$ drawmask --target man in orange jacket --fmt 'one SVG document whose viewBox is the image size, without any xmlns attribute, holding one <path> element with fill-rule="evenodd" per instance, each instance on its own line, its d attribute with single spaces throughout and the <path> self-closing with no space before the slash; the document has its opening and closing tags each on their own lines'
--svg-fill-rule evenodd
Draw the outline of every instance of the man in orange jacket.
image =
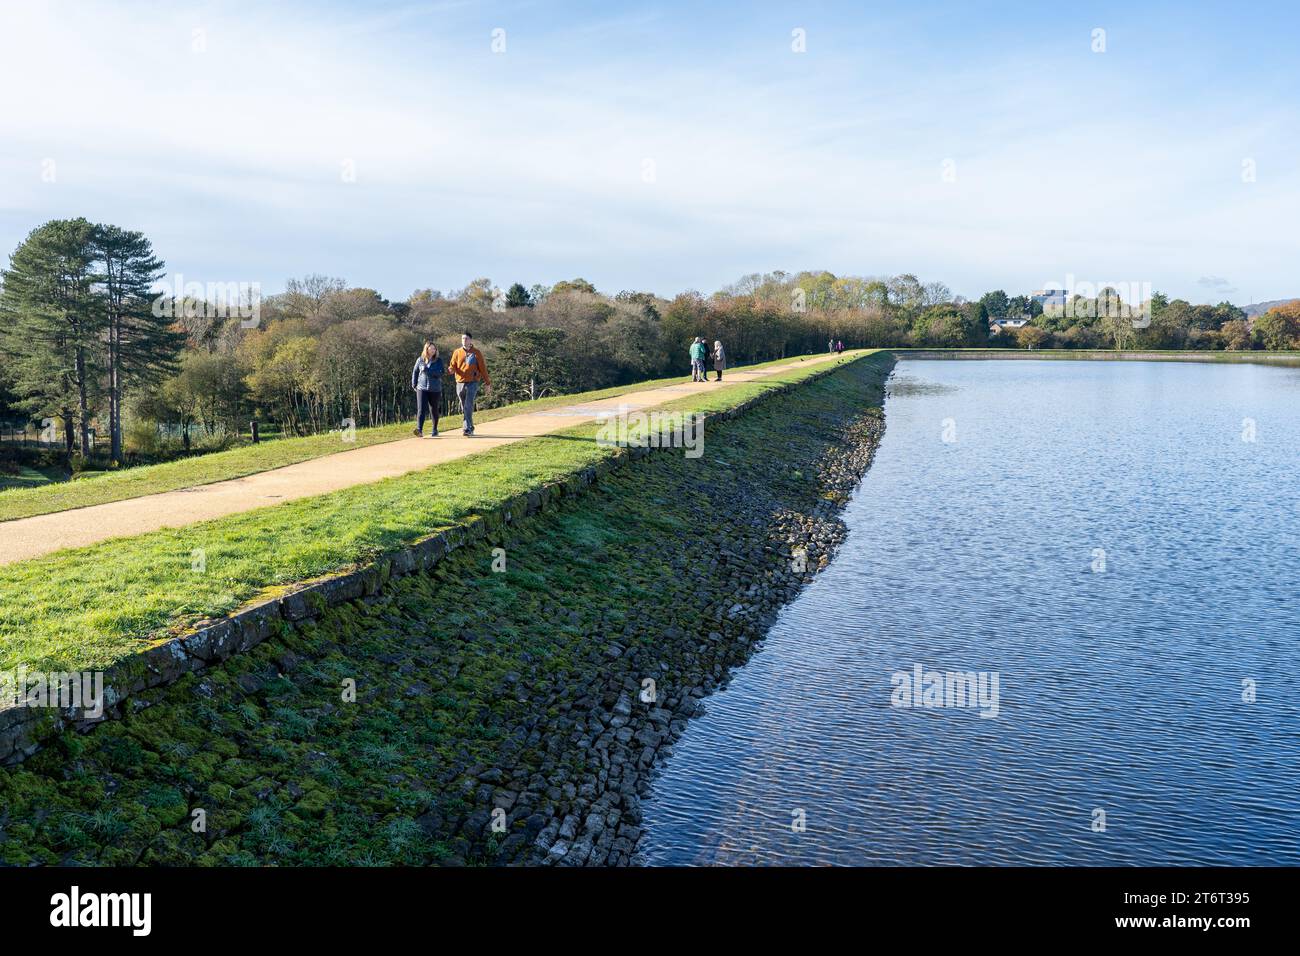
<svg viewBox="0 0 1300 956">
<path fill-rule="evenodd" d="M 448 366 L 455 378 L 457 396 L 462 405 L 464 418 L 463 433 L 466 437 L 474 434 L 473 413 L 479 387 L 481 382 L 486 395 L 490 390 L 490 379 L 482 352 L 473 345 L 472 335 L 466 331 L 462 336 L 462 346 L 452 353 Z"/>
</svg>

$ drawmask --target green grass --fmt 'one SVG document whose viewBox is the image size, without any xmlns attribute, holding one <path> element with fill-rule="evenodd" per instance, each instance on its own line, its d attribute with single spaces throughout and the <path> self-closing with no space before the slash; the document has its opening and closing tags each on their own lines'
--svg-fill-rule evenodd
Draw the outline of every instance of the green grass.
<svg viewBox="0 0 1300 956">
<path fill-rule="evenodd" d="M 471 514 L 488 512 L 512 497 L 590 465 L 616 451 L 593 441 L 598 426 L 593 423 L 512 444 L 395 478 L 196 524 L 64 551 L 0 568 L 0 670 L 25 665 L 38 670 L 102 669 L 133 654 L 170 631 L 232 610 L 273 590 L 351 566 L 455 524 Z M 822 363 L 795 369 L 755 383 L 728 385 L 659 406 L 668 409 L 711 411 L 734 405 L 784 382 L 797 382 L 837 363 Z M 192 569 L 201 552 L 203 571 Z"/>
<path fill-rule="evenodd" d="M 344 444 L 338 432 L 298 438 L 285 438 L 160 464 L 98 474 L 73 481 L 34 487 L 15 486 L 12 490 L 0 490 L 0 522 L 118 501 L 241 477 L 356 448 L 408 438 L 412 421 L 388 426 L 355 430 L 355 441 Z M 618 396 L 682 382 L 682 375 L 627 385 L 512 404 L 475 413 L 479 423 L 515 415 Z M 794 357 L 747 367 L 759 369 L 799 359 Z"/>
<path fill-rule="evenodd" d="M 744 579 L 761 580 L 782 558 L 775 514 L 810 514 L 822 499 L 822 484 L 795 476 L 793 465 L 813 476 L 852 420 L 879 415 L 881 367 L 852 370 L 810 383 L 798 401 L 784 400 L 713 428 L 702 460 L 661 453 L 607 477 L 582 498 L 458 550 L 429 572 L 392 581 L 380 601 L 342 604 L 204 672 L 134 696 L 137 705 L 87 734 L 67 730 L 21 766 L 0 767 L 0 865 L 359 865 L 498 864 L 518 861 L 531 842 L 499 855 L 499 836 L 484 834 L 483 769 L 501 770 L 500 788 L 518 794 L 537 772 L 552 786 L 602 773 L 602 753 L 574 734 L 589 713 L 590 701 L 634 678 L 652 661 L 661 700 L 702 683 L 718 661 L 727 668 L 747 658 L 756 629 L 724 617 L 738 586 L 735 566 L 716 561 L 718 541 L 751 560 Z M 560 815 L 579 806 L 567 797 L 542 794 L 509 810 L 510 839 L 519 842 L 532 812 Z M 492 574 L 490 549 L 500 544 L 509 550 L 508 571 Z M 356 704 L 340 702 L 339 685 L 346 677 L 362 691 Z M 193 833 L 189 810 L 205 808 L 208 829 Z M 714 629 L 725 637 L 703 655 L 698 647 Z M 612 639 L 627 650 L 615 661 L 603 653 Z"/>
<path fill-rule="evenodd" d="M 40 470 L 26 466 L 20 465 L 16 474 L 0 473 L 0 492 L 13 490 L 34 489 L 50 485 L 62 481 L 52 471 Z"/>
</svg>

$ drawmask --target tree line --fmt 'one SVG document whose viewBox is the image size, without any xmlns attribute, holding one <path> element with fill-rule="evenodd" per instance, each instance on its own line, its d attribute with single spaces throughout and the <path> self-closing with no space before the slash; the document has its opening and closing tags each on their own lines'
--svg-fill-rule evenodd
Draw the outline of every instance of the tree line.
<svg viewBox="0 0 1300 956">
<path fill-rule="evenodd" d="M 282 293 L 259 299 L 253 313 L 199 296 L 157 292 L 165 266 L 142 234 L 79 219 L 52 221 L 34 230 L 12 254 L 0 293 L 0 417 L 29 417 L 59 430 L 68 455 L 90 456 L 90 431 L 108 431 L 111 460 L 165 454 L 169 442 L 183 449 L 228 445 L 257 420 L 268 431 L 305 436 L 353 424 L 374 427 L 412 418 L 411 366 L 425 339 L 448 354 L 468 329 L 487 356 L 495 387 L 487 406 L 682 374 L 689 369 L 687 346 L 698 335 L 723 341 L 731 364 L 745 364 L 826 349 L 833 340 L 851 347 L 1300 348 L 1300 303 L 1291 303 L 1250 321 L 1231 304 L 1196 305 L 1154 294 L 1147 303 L 1124 303 L 1113 289 L 1045 309 L 1037 300 L 996 290 L 967 302 L 939 282 L 923 282 L 914 276 L 856 277 L 817 272 L 751 274 L 710 295 L 688 290 L 670 299 L 631 289 L 605 295 L 581 277 L 547 286 L 512 283 L 503 290 L 485 277 L 454 290 L 419 289 L 400 302 L 323 274 L 290 280 Z M 994 324 L 1008 318 L 1027 320 L 1015 330 Z"/>
</svg>

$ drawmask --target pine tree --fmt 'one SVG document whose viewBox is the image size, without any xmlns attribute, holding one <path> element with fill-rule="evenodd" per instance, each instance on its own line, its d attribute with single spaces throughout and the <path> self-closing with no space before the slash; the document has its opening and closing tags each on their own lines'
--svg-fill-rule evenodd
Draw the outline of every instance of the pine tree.
<svg viewBox="0 0 1300 956">
<path fill-rule="evenodd" d="M 159 382 L 177 369 L 177 356 L 184 342 L 183 335 L 172 327 L 171 319 L 155 312 L 151 290 L 162 274 L 164 264 L 155 257 L 150 241 L 141 233 L 101 224 L 95 227 L 92 241 L 98 267 L 97 288 L 105 316 L 111 444 L 112 459 L 120 464 L 122 460 L 122 407 L 124 390 L 129 386 L 147 387 Z"/>
<path fill-rule="evenodd" d="M 547 394 L 558 394 L 567 388 L 573 374 L 560 347 L 566 336 L 563 330 L 556 328 L 537 328 L 512 330 L 499 348 L 494 378 L 504 396 L 535 400 Z"/>
<path fill-rule="evenodd" d="M 94 228 L 85 218 L 53 221 L 34 229 L 12 255 L 9 269 L 3 272 L 4 285 L 0 297 L 4 350 L 8 356 L 13 390 L 21 397 L 20 405 L 31 414 L 63 420 L 66 449 L 70 456 L 75 447 L 74 420 L 78 431 L 81 454 L 90 454 L 89 424 L 97 379 L 97 364 L 102 351 L 101 334 L 104 328 L 104 314 L 93 293 L 94 274 L 92 240 Z"/>
<path fill-rule="evenodd" d="M 520 283 L 517 282 L 510 286 L 506 296 L 506 306 L 509 308 L 515 308 L 528 307 L 533 304 L 525 287 Z"/>
</svg>

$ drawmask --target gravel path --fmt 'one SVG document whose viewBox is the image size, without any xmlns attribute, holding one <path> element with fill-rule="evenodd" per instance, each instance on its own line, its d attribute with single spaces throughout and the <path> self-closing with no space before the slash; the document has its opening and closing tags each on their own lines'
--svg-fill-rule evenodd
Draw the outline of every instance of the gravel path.
<svg viewBox="0 0 1300 956">
<path fill-rule="evenodd" d="M 523 413 L 478 425 L 473 439 L 460 435 L 458 415 L 443 420 L 446 428 L 437 440 L 410 438 L 342 452 L 243 477 L 163 493 L 0 523 L 0 566 L 71 548 L 190 524 L 383 480 L 500 446 L 567 429 L 596 419 L 598 412 L 622 409 L 633 411 L 660 405 L 706 389 L 760 380 L 803 366 L 834 360 L 840 356 L 828 354 L 755 371 L 728 371 L 722 383 L 695 384 L 688 382 L 535 413 Z"/>
</svg>

